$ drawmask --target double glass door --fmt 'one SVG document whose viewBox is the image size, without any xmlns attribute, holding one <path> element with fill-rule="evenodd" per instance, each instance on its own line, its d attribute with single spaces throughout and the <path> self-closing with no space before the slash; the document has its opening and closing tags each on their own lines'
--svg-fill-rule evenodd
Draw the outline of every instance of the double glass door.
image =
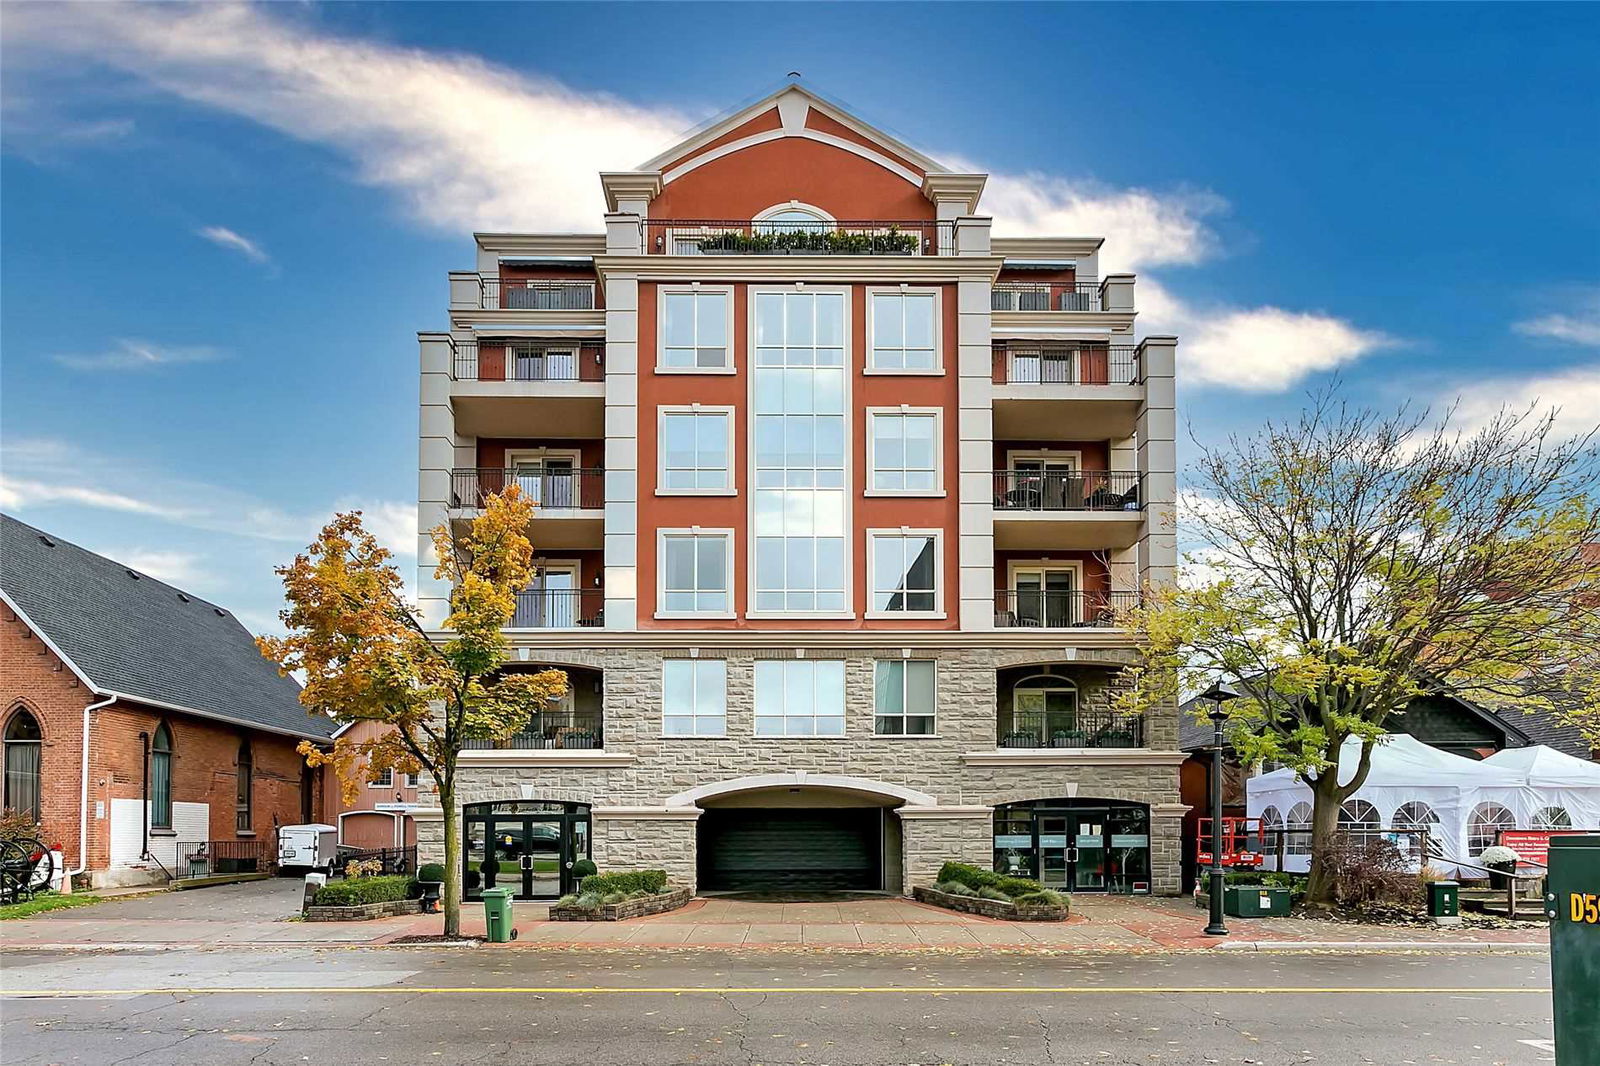
<svg viewBox="0 0 1600 1066">
<path fill-rule="evenodd" d="M 1014 609 L 1020 626 L 1058 628 L 1076 625 L 1079 619 L 1076 573 L 1074 569 L 1019 569 L 1014 573 L 1015 599 Z"/>
<path fill-rule="evenodd" d="M 1107 887 L 1105 824 L 1107 811 L 1102 810 L 1084 810 L 1057 814 L 1040 812 L 1037 821 L 1039 844 L 1039 879 L 1044 887 L 1064 891 L 1104 891 Z"/>
<path fill-rule="evenodd" d="M 478 807 L 509 807 L 513 810 L 475 811 L 468 807 L 465 820 L 465 850 L 467 896 L 479 896 L 484 888 L 512 888 L 515 898 L 531 900 L 553 899 L 577 890 L 572 868 L 575 861 L 590 854 L 588 808 L 578 804 L 510 802 L 498 805 L 471 805 Z M 518 811 L 516 807 L 544 808 L 548 810 Z"/>
<path fill-rule="evenodd" d="M 1150 820 L 1147 806 L 1110 800 L 1058 798 L 1004 805 L 995 809 L 995 871 L 1036 878 L 1047 888 L 1072 892 L 1138 893 L 1150 890 Z"/>
<path fill-rule="evenodd" d="M 513 477 L 523 493 L 537 505 L 544 508 L 572 508 L 578 506 L 578 479 L 577 464 L 574 459 L 564 457 L 518 461 L 513 464 Z"/>
</svg>

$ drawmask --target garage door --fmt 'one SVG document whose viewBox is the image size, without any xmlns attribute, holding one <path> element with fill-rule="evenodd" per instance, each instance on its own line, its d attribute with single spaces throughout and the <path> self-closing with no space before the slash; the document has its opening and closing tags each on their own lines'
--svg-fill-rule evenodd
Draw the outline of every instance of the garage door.
<svg viewBox="0 0 1600 1066">
<path fill-rule="evenodd" d="M 757 890 L 878 890 L 883 888 L 881 808 L 848 808 L 844 809 L 708 809 L 700 816 L 698 828 L 699 888 L 710 891 Z"/>
</svg>

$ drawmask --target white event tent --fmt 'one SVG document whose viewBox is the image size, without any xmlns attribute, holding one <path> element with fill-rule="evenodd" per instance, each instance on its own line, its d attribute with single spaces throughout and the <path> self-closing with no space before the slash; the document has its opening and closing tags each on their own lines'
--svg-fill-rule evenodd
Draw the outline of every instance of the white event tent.
<svg viewBox="0 0 1600 1066">
<path fill-rule="evenodd" d="M 1480 762 L 1451 754 L 1404 734 L 1390 734 L 1373 750 L 1371 770 L 1363 785 L 1345 802 L 1340 820 L 1349 830 L 1371 834 L 1394 829 L 1428 829 L 1430 865 L 1453 877 L 1478 878 L 1485 874 L 1474 860 L 1502 829 L 1600 829 L 1600 764 L 1585 762 L 1544 746 L 1506 749 Z M 1312 790 L 1290 769 L 1279 769 L 1247 780 L 1247 815 L 1261 819 L 1265 828 L 1305 829 L 1288 837 L 1284 868 L 1300 873 L 1308 869 Z M 1359 763 L 1360 741 L 1352 737 L 1339 753 L 1340 781 L 1351 781 Z M 1401 833 L 1393 838 L 1405 851 L 1413 838 Z M 1268 866 L 1275 865 L 1270 844 Z"/>
</svg>

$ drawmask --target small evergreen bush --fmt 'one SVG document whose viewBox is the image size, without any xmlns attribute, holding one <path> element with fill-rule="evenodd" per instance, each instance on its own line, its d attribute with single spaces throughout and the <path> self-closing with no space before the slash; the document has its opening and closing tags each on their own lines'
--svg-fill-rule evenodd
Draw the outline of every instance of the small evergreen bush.
<svg viewBox="0 0 1600 1066">
<path fill-rule="evenodd" d="M 961 882 L 956 881 L 948 883 L 947 888 L 948 894 L 957 896 L 968 897 L 976 897 L 978 893 L 976 890 Z"/>
<path fill-rule="evenodd" d="M 348 907 L 374 903 L 408 899 L 412 878 L 402 875 L 365 877 L 332 881 L 319 888 L 313 897 L 312 905 Z"/>
<path fill-rule="evenodd" d="M 602 895 L 615 892 L 625 893 L 642 890 L 652 893 L 662 892 L 667 883 L 667 873 L 663 870 L 639 870 L 635 871 L 620 871 L 603 874 L 594 874 L 584 877 L 580 883 L 584 894 L 594 893 Z"/>
<path fill-rule="evenodd" d="M 977 891 L 978 897 L 984 899 L 1011 903 L 1011 897 L 1006 893 L 997 888 L 990 886 L 984 886 Z"/>
<path fill-rule="evenodd" d="M 1003 875 L 968 864 L 947 861 L 940 869 L 937 879 L 939 883 L 960 883 L 975 891 L 988 887 L 996 889 L 1012 898 L 1021 895 L 1040 891 L 1042 887 L 1039 882 L 1031 879 Z"/>
<path fill-rule="evenodd" d="M 415 878 L 421 882 L 443 882 L 445 878 L 445 868 L 439 863 L 428 863 L 420 867 Z"/>
<path fill-rule="evenodd" d="M 1068 898 L 1061 893 L 1053 890 L 1042 889 L 1040 890 L 1017 897 L 1014 902 L 1020 907 L 1061 907 L 1067 905 Z"/>
<path fill-rule="evenodd" d="M 559 898 L 554 905 L 556 908 L 563 908 L 572 907 L 576 905 L 578 898 L 577 894 L 568 894 Z"/>
<path fill-rule="evenodd" d="M 580 894 L 574 899 L 573 906 L 583 910 L 590 911 L 598 910 L 603 903 L 603 899 L 600 893 L 586 890 Z"/>
<path fill-rule="evenodd" d="M 582 858 L 573 862 L 572 871 L 574 877 L 580 879 L 595 875 L 598 872 L 596 864 L 591 860 L 586 858 Z"/>
</svg>

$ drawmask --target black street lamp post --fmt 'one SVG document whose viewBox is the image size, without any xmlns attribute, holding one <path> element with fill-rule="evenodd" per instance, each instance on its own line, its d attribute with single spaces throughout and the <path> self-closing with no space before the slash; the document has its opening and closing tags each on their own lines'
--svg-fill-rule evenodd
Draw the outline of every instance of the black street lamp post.
<svg viewBox="0 0 1600 1066">
<path fill-rule="evenodd" d="M 1222 864 L 1223 841 L 1222 790 L 1223 760 L 1223 725 L 1226 715 L 1222 704 L 1237 697 L 1241 694 L 1219 681 L 1199 697 L 1212 702 L 1212 708 L 1208 715 L 1213 725 L 1212 761 L 1210 779 L 1211 836 L 1209 879 L 1209 923 L 1203 932 L 1207 935 L 1225 936 L 1228 932 L 1224 919 L 1224 890 L 1225 876 Z"/>
</svg>

